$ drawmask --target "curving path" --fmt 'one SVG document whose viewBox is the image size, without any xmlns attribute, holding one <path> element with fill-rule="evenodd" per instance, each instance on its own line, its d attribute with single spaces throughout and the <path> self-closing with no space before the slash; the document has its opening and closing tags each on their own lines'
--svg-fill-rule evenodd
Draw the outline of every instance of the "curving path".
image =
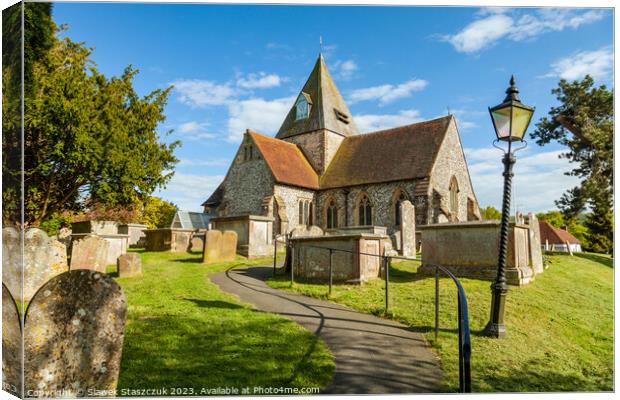
<svg viewBox="0 0 620 400">
<path fill-rule="evenodd" d="M 321 337 L 335 356 L 336 368 L 332 382 L 323 393 L 364 394 L 440 392 L 442 374 L 437 357 L 429 348 L 422 335 L 408 330 L 406 326 L 396 322 L 357 312 L 337 304 L 270 288 L 263 282 L 272 272 L 271 267 L 253 267 L 245 269 L 234 269 L 213 275 L 209 278 L 224 291 L 236 295 L 243 301 L 253 304 L 257 309 L 282 315 L 298 323 Z"/>
</svg>

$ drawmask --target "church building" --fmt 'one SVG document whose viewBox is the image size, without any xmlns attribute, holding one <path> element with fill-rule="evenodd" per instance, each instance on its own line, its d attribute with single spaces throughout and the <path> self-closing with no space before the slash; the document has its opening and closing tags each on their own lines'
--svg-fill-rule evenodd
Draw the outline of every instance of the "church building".
<svg viewBox="0 0 620 400">
<path fill-rule="evenodd" d="M 325 230 L 356 226 L 383 226 L 390 235 L 399 230 L 401 221 L 399 203 L 407 199 L 414 205 L 416 225 L 480 219 L 480 212 L 469 174 L 455 119 L 452 115 L 366 134 L 359 133 L 354 120 L 320 55 L 310 75 L 284 120 L 275 137 L 247 130 L 224 180 L 203 204 L 205 212 L 215 217 L 258 216 L 273 218 L 272 235 L 284 234 L 299 226 L 317 225 Z"/>
</svg>

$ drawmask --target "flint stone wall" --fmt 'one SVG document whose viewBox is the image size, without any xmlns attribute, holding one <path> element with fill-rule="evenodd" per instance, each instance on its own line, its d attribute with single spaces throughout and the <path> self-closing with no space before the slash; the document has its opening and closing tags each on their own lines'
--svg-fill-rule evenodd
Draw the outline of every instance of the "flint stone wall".
<svg viewBox="0 0 620 400">
<path fill-rule="evenodd" d="M 195 230 L 187 229 L 179 229 L 163 228 L 161 229 L 152 229 L 144 231 L 146 236 L 146 245 L 145 247 L 146 251 L 159 251 L 184 252 L 189 249 L 191 238 Z"/>
<path fill-rule="evenodd" d="M 457 276 L 489 280 L 494 280 L 496 276 L 499 246 L 499 233 L 500 225 L 499 221 L 486 221 L 482 222 L 451 223 L 429 225 L 419 228 L 422 232 L 422 265 L 418 270 L 418 274 L 425 275 L 433 275 L 436 265 L 446 267 Z M 530 264 L 529 241 L 529 230 L 527 225 L 516 225 L 512 224 L 509 231 L 506 278 L 508 283 L 512 285 L 524 285 L 534 280 L 534 272 Z"/>
<path fill-rule="evenodd" d="M 73 270 L 57 276 L 44 285 L 35 295 L 26 312 L 26 324 L 28 328 L 24 330 L 25 356 L 25 389 L 36 397 L 47 397 L 44 392 L 61 393 L 69 397 L 82 396 L 90 390 L 109 391 L 116 389 L 118 378 L 123 344 L 127 305 L 122 289 L 109 275 L 89 270 Z"/>
<path fill-rule="evenodd" d="M 329 250 L 317 247 L 327 247 L 346 251 L 334 251 L 332 268 L 333 282 L 361 283 L 370 279 L 379 277 L 381 268 L 381 257 L 362 255 L 358 253 L 383 255 L 385 251 L 391 249 L 391 243 L 388 237 L 384 235 L 364 234 L 353 234 L 351 235 L 334 235 L 319 237 L 298 237 L 289 239 L 293 249 L 293 260 L 294 276 L 300 279 L 315 282 L 327 282 L 329 278 Z"/>
<path fill-rule="evenodd" d="M 256 258 L 273 254 L 273 218 L 254 215 L 241 215 L 243 216 L 222 217 L 212 218 L 211 223 L 214 230 L 227 231 L 227 230 L 234 231 L 237 235 L 237 253 L 250 258 Z"/>
</svg>

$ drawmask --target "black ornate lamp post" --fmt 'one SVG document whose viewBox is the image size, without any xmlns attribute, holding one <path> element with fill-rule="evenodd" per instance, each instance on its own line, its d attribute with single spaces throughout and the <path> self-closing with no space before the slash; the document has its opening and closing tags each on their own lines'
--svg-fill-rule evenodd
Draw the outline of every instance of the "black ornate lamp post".
<svg viewBox="0 0 620 400">
<path fill-rule="evenodd" d="M 512 168 L 516 161 L 511 142 L 524 142 L 523 138 L 534 112 L 534 108 L 522 104 L 518 96 L 519 91 L 516 87 L 513 75 L 510 81 L 510 86 L 506 91 L 507 96 L 502 103 L 489 109 L 490 114 L 497 138 L 494 142 L 494 147 L 499 141 L 508 143 L 508 150 L 504 152 L 503 162 L 504 166 L 504 186 L 498 262 L 497 278 L 491 286 L 492 292 L 492 300 L 490 320 L 485 328 L 484 333 L 488 336 L 499 338 L 506 336 L 506 327 L 504 323 L 504 313 L 506 297 L 508 289 L 505 274 L 507 259 L 508 235 L 513 171 Z"/>
</svg>

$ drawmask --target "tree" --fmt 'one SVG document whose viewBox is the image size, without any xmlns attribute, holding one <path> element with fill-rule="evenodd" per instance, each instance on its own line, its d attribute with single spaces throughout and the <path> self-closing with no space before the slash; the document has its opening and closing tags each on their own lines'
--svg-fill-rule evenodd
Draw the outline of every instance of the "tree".
<svg viewBox="0 0 620 400">
<path fill-rule="evenodd" d="M 54 42 L 54 32 L 55 26 L 51 18 L 52 3 L 42 3 L 20 2 L 2 11 L 3 27 L 2 83 L 3 87 L 2 131 L 3 179 L 3 222 L 12 224 L 21 222 L 20 202 L 21 192 L 21 163 L 22 159 L 21 146 L 21 116 L 22 84 L 26 96 L 33 94 L 33 76 L 32 72 L 34 63 L 43 58 Z M 21 78 L 22 60 L 22 30 L 24 35 L 24 55 L 23 59 L 24 73 L 24 82 Z M 22 11 L 24 23 L 22 28 Z"/>
<path fill-rule="evenodd" d="M 146 201 L 143 213 L 143 218 L 142 222 L 147 225 L 148 225 L 149 229 L 164 228 L 169 228 L 178 209 L 178 207 L 172 203 L 155 196 L 150 196 Z"/>
<path fill-rule="evenodd" d="M 487 206 L 489 207 L 482 208 L 480 209 L 481 215 L 483 220 L 497 220 L 501 219 L 501 212 L 495 208 L 491 206 Z"/>
<path fill-rule="evenodd" d="M 84 209 L 86 200 L 110 208 L 126 206 L 131 208 L 137 203 L 144 203 L 153 191 L 165 185 L 172 176 L 174 166 L 178 161 L 173 153 L 179 142 L 162 144 L 156 127 L 165 119 L 163 112 L 170 88 L 155 90 L 143 97 L 138 96 L 133 87 L 133 80 L 138 72 L 129 65 L 120 77 L 108 78 L 98 72 L 90 57 L 91 50 L 79 43 L 54 37 L 52 46 L 40 59 L 34 60 L 32 67 L 32 93 L 26 93 L 24 131 L 24 147 L 25 223 L 37 226 L 56 213 L 68 210 L 77 211 Z M 17 196 L 6 196 L 3 200 L 15 206 Z"/>
<path fill-rule="evenodd" d="M 586 225 L 589 229 L 590 243 L 600 251 L 609 252 L 613 243 L 613 215 L 611 211 L 613 200 L 613 90 L 609 90 L 603 85 L 594 88 L 594 81 L 589 75 L 582 80 L 570 83 L 565 80 L 560 81 L 558 87 L 552 90 L 561 105 L 552 107 L 547 117 L 543 117 L 536 125 L 536 130 L 530 135 L 541 146 L 555 141 L 567 147 L 568 151 L 561 155 L 577 166 L 567 174 L 581 178 L 580 185 L 569 190 L 556 202 L 567 222 L 571 221 L 589 205 L 592 211 L 587 218 Z"/>
</svg>

